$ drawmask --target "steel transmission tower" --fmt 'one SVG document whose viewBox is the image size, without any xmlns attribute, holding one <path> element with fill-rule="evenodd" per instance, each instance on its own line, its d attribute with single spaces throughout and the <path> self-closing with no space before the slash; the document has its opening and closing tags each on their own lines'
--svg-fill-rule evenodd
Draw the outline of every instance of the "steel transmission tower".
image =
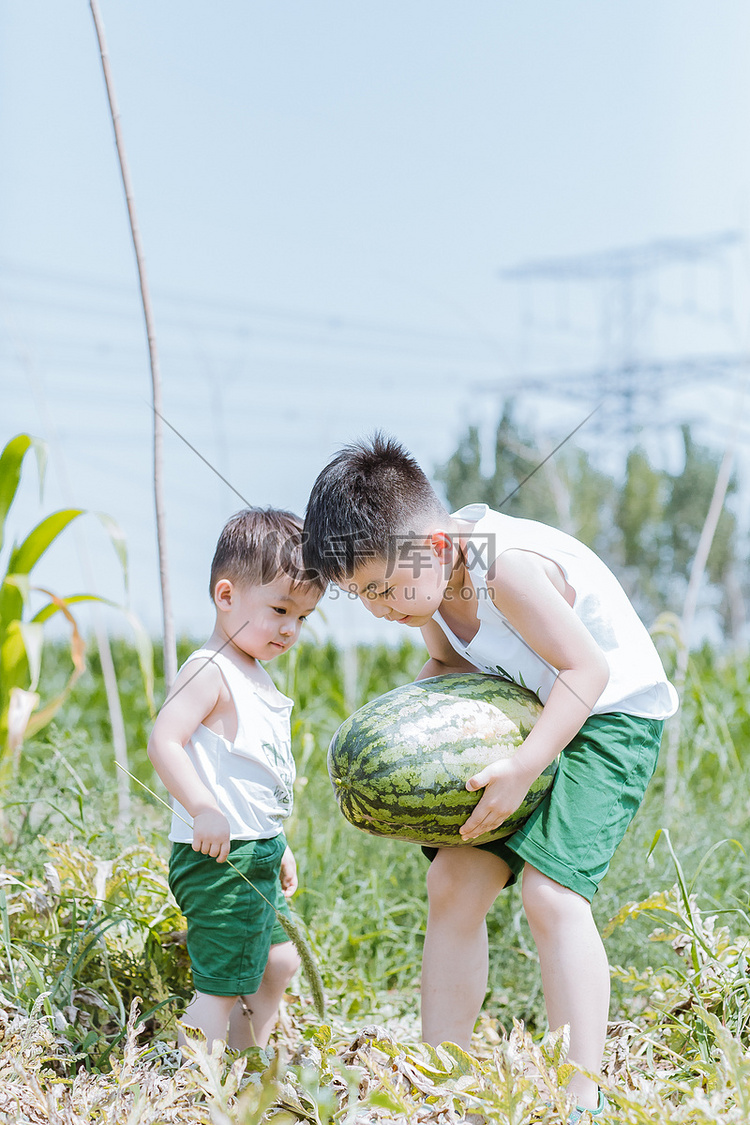
<svg viewBox="0 0 750 1125">
<path fill-rule="evenodd" d="M 669 270 L 682 272 L 682 302 L 677 310 L 684 318 L 724 323 L 723 340 L 730 336 L 733 322 L 733 299 L 729 255 L 742 241 L 741 233 L 732 231 L 700 238 L 660 240 L 648 244 L 587 255 L 529 262 L 501 272 L 500 278 L 523 287 L 552 285 L 557 307 L 564 305 L 573 285 L 587 286 L 592 300 L 590 337 L 598 340 L 599 359 L 591 367 L 567 369 L 553 368 L 523 373 L 519 389 L 593 403 L 604 401 L 600 424 L 632 434 L 636 427 L 657 423 L 659 414 L 653 408 L 660 395 L 703 380 L 707 387 L 719 380 L 724 384 L 748 365 L 749 357 L 731 347 L 712 350 L 701 347 L 673 358 L 657 357 L 651 336 L 658 313 L 666 307 L 659 297 L 659 278 Z M 723 289 L 709 313 L 692 291 L 689 281 L 701 268 L 710 266 L 723 283 Z"/>
</svg>

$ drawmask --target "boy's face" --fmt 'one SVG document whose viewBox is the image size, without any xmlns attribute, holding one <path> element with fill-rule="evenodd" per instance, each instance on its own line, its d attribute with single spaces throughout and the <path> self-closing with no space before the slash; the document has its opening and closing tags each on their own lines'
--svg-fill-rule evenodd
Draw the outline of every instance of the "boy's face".
<svg viewBox="0 0 750 1125">
<path fill-rule="evenodd" d="M 322 594 L 312 586 L 293 586 L 290 578 L 282 574 L 272 582 L 264 585 L 241 585 L 222 578 L 216 585 L 215 593 L 218 621 L 225 636 L 245 654 L 261 661 L 269 661 L 292 647 L 297 640 L 303 622 L 315 608 Z"/>
<path fill-rule="evenodd" d="M 425 539 L 411 540 L 402 545 L 394 560 L 374 559 L 356 570 L 352 579 L 341 583 L 343 589 L 357 594 L 368 610 L 376 616 L 415 628 L 425 625 L 439 608 L 451 575 L 453 558 L 452 544 L 449 536 L 442 532 L 437 532 Z"/>
</svg>

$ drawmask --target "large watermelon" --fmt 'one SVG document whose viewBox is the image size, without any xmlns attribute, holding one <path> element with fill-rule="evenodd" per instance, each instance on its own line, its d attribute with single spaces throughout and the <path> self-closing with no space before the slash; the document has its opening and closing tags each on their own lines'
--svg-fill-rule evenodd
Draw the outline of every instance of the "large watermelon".
<svg viewBox="0 0 750 1125">
<path fill-rule="evenodd" d="M 338 804 L 345 818 L 354 826 L 371 834 L 440 847 L 465 845 L 458 831 L 482 796 L 482 791 L 470 792 L 464 787 L 467 779 L 495 760 L 512 756 L 531 729 L 542 709 L 535 694 L 501 678 L 484 674 L 468 673 L 439 676 L 403 685 L 371 701 L 348 718 L 335 733 L 328 752 L 328 767 Z M 519 827 L 548 792 L 558 764 L 554 761 L 533 784 L 520 808 L 498 828 L 471 841 L 472 845 L 506 837 Z"/>
</svg>

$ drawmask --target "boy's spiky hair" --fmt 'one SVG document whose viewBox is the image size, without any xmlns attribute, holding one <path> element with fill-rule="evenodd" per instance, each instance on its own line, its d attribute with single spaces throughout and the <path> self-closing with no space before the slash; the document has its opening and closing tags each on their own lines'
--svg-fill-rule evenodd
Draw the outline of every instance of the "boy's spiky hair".
<svg viewBox="0 0 750 1125">
<path fill-rule="evenodd" d="M 217 581 L 223 578 L 242 585 L 263 585 L 273 582 L 282 574 L 290 578 L 293 587 L 309 584 L 323 591 L 326 585 L 322 580 L 305 572 L 302 557 L 302 520 L 289 510 L 249 508 L 236 513 L 225 525 L 220 535 L 212 562 L 209 592 L 213 600 Z"/>
<path fill-rule="evenodd" d="M 448 516 L 421 467 L 399 442 L 378 431 L 373 437 L 345 446 L 320 473 L 312 489 L 306 512 L 303 542 L 303 557 L 306 570 L 328 581 L 339 582 L 352 576 L 359 567 L 376 558 L 388 560 L 394 557 L 400 539 L 407 535 L 418 536 L 429 531 L 432 520 Z"/>
</svg>

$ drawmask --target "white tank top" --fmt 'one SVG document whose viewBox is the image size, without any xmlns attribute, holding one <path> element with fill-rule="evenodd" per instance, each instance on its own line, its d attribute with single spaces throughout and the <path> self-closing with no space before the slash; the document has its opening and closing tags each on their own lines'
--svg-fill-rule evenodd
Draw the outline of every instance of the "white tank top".
<svg viewBox="0 0 750 1125">
<path fill-rule="evenodd" d="M 291 750 L 290 718 L 293 702 L 277 689 L 265 669 L 258 665 L 258 679 L 251 679 L 223 654 L 207 650 L 196 650 L 185 663 L 195 663 L 198 673 L 202 662 L 212 661 L 220 670 L 234 703 L 237 716 L 237 733 L 233 742 L 200 725 L 184 748 L 200 778 L 215 797 L 220 809 L 228 817 L 232 839 L 265 839 L 277 836 L 292 809 L 295 765 Z M 192 818 L 177 801 L 172 800 L 173 816 L 169 839 L 176 842 L 192 843 Z"/>
<path fill-rule="evenodd" d="M 466 567 L 477 596 L 479 629 L 468 645 L 457 638 L 438 612 L 433 616 L 454 650 L 484 672 L 499 674 L 533 691 L 545 704 L 557 676 L 557 670 L 541 658 L 510 625 L 489 597 L 486 575 L 496 558 L 507 549 L 520 549 L 533 552 L 556 563 L 576 594 L 572 608 L 604 653 L 610 668 L 610 680 L 593 708 L 592 715 L 616 711 L 647 718 L 664 719 L 676 712 L 679 703 L 676 691 L 668 681 L 655 646 L 616 578 L 594 552 L 568 534 L 538 522 L 503 515 L 482 504 L 470 504 L 454 513 L 452 517 L 475 524 L 466 548 Z"/>
</svg>

